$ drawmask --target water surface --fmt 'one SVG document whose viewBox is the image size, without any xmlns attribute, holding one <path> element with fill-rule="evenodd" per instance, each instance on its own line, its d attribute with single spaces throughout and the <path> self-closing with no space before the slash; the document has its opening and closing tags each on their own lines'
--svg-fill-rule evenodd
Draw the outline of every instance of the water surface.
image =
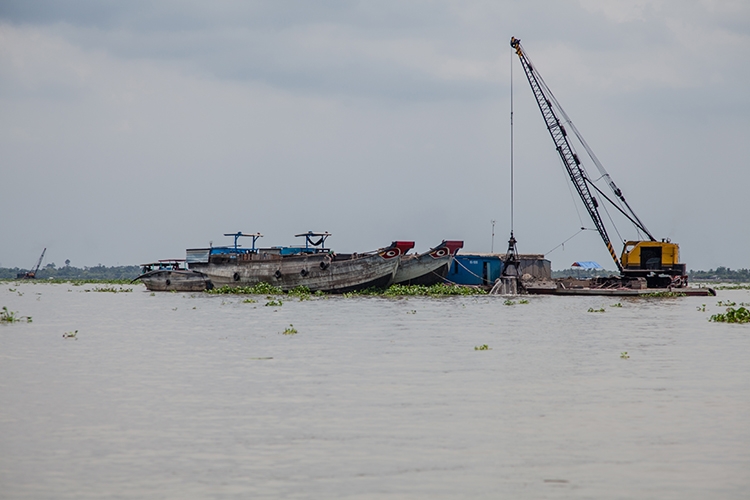
<svg viewBox="0 0 750 500">
<path fill-rule="evenodd" d="M 328 499 L 413 498 L 657 498 L 662 499 L 747 498 L 750 474 L 750 326 L 708 323 L 719 299 L 750 303 L 750 291 L 722 291 L 718 297 L 624 300 L 596 297 L 528 297 L 529 304 L 504 305 L 504 297 L 465 297 L 389 299 L 333 297 L 303 301 L 285 296 L 281 307 L 266 307 L 266 296 L 253 296 L 257 303 L 243 303 L 247 297 L 148 292 L 136 285 L 130 293 L 95 292 L 96 285 L 3 283 L 0 305 L 33 317 L 33 322 L 0 325 L 0 498 L 324 498 Z M 63 339 L 63 332 L 78 330 L 77 340 Z M 298 334 L 281 334 L 291 323 Z M 485 344 L 492 349 L 478 352 L 474 347 Z"/>
</svg>

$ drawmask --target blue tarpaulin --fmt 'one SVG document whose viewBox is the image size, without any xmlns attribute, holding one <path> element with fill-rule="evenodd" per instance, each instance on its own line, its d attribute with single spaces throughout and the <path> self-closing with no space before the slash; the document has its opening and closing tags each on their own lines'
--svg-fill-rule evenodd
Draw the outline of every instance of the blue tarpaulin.
<svg viewBox="0 0 750 500">
<path fill-rule="evenodd" d="M 603 269 L 597 262 L 593 261 L 577 261 L 572 264 L 573 269 L 574 268 L 589 269 Z"/>
</svg>

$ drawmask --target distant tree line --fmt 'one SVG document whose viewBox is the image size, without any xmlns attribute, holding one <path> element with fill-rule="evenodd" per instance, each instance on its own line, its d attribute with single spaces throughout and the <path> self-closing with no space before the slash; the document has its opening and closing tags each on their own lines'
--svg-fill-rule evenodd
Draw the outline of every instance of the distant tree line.
<svg viewBox="0 0 750 500">
<path fill-rule="evenodd" d="M 140 266 L 117 266 L 107 267 L 100 264 L 93 267 L 86 267 L 80 268 L 67 265 L 63 267 L 56 267 L 53 262 L 39 269 L 36 275 L 36 279 L 50 279 L 48 278 L 67 280 L 130 280 L 135 278 L 142 273 Z M 0 279 L 15 279 L 19 273 L 25 273 L 29 269 L 13 268 L 0 268 Z"/>
<path fill-rule="evenodd" d="M 690 270 L 688 274 L 691 279 L 700 280 L 711 280 L 734 281 L 741 281 L 746 282 L 750 281 L 750 269 L 745 269 L 733 270 L 729 268 L 720 266 L 715 269 L 711 269 L 708 271 L 699 270 L 699 271 Z"/>
</svg>

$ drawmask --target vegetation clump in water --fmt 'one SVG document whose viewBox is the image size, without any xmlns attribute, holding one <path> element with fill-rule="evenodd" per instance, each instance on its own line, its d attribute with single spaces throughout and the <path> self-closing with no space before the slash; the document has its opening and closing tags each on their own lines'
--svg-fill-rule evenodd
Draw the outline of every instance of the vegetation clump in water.
<svg viewBox="0 0 750 500">
<path fill-rule="evenodd" d="M 709 321 L 715 322 L 738 323 L 750 323 L 750 310 L 744 307 L 740 307 L 736 309 L 732 307 L 728 307 L 725 313 L 721 313 L 715 314 L 710 317 Z"/>
<path fill-rule="evenodd" d="M 298 330 L 292 326 L 294 325 L 290 323 L 289 327 L 285 328 L 285 329 L 282 333 L 282 334 L 287 335 L 293 335 L 298 333 Z"/>
<path fill-rule="evenodd" d="M 3 306 L 0 312 L 0 322 L 5 323 L 12 323 L 25 321 L 28 323 L 32 322 L 32 318 L 29 316 L 19 316 L 17 312 L 9 311 L 7 307 Z"/>
<path fill-rule="evenodd" d="M 213 294 L 243 294 L 272 295 L 279 295 L 283 293 L 282 289 L 265 282 L 260 282 L 252 286 L 246 286 L 234 287 L 225 285 L 221 287 L 211 289 L 206 291 L 206 293 Z"/>
<path fill-rule="evenodd" d="M 392 285 L 386 289 L 370 288 L 364 290 L 349 292 L 344 294 L 345 297 L 361 296 L 365 295 L 391 297 L 410 296 L 434 296 L 473 295 L 483 295 L 488 293 L 480 288 L 466 286 L 443 284 L 442 283 L 429 286 L 421 285 Z"/>
<path fill-rule="evenodd" d="M 651 298 L 662 298 L 683 297 L 687 295 L 683 292 L 665 291 L 657 291 L 641 295 L 642 297 Z"/>
<path fill-rule="evenodd" d="M 606 311 L 603 307 L 598 309 L 590 308 L 589 307 L 588 312 L 593 313 L 602 313 Z"/>
<path fill-rule="evenodd" d="M 483 345 L 476 346 L 475 345 L 474 350 L 480 350 L 478 351 L 485 350 L 491 350 L 491 348 L 486 344 L 481 344 Z"/>
<path fill-rule="evenodd" d="M 109 286 L 111 287 L 96 287 L 90 290 L 85 290 L 86 292 L 91 291 L 98 292 L 121 293 L 132 292 L 133 290 L 132 288 L 128 288 Z"/>
</svg>

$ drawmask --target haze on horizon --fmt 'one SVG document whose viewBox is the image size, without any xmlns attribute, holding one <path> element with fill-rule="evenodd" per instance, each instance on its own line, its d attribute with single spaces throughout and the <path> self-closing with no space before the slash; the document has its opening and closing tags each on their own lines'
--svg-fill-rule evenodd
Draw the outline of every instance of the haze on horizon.
<svg viewBox="0 0 750 500">
<path fill-rule="evenodd" d="M 293 235 L 310 230 L 334 233 L 327 243 L 338 251 L 366 251 L 399 239 L 416 241 L 419 252 L 446 239 L 464 239 L 464 252 L 491 250 L 491 220 L 496 220 L 494 251 L 504 251 L 510 230 L 510 75 L 513 70 L 515 157 L 515 233 L 521 253 L 546 253 L 555 269 L 567 268 L 575 260 L 594 260 L 611 269 L 613 265 L 597 233 L 585 231 L 558 248 L 582 226 L 592 227 L 572 190 L 508 39 L 517 36 L 556 96 L 654 236 L 678 242 L 688 269 L 750 268 L 748 139 L 750 124 L 750 4 L 739 0 L 633 0 L 443 1 L 178 2 L 6 1 L 0 3 L 0 172 L 2 176 L 0 266 L 30 268 L 46 246 L 45 262 L 78 266 L 137 264 L 164 258 L 183 258 L 185 248 L 232 243 L 223 233 L 262 232 L 262 246 L 297 244 Z M 629 225 L 619 223 L 613 241 L 637 237 Z"/>
</svg>

